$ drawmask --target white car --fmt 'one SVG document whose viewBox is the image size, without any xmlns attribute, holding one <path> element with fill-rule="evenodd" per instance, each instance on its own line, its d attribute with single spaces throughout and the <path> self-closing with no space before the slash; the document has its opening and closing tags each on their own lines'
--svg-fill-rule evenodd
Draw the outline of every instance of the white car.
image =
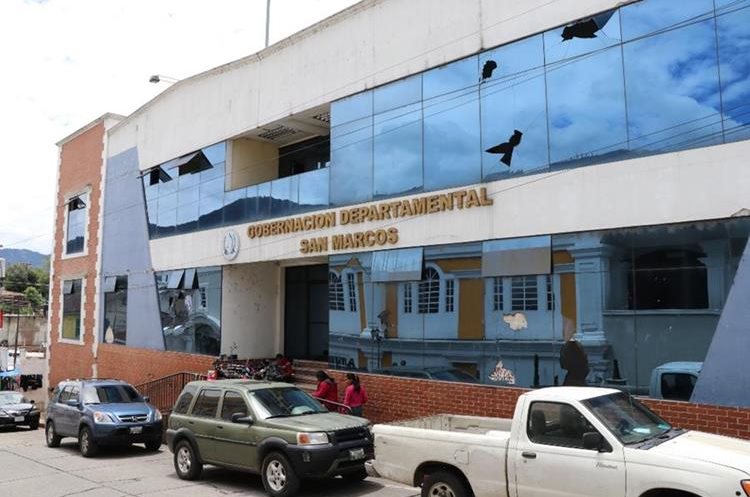
<svg viewBox="0 0 750 497">
<path fill-rule="evenodd" d="M 750 497 L 750 442 L 732 438 L 675 428 L 624 392 L 612 389 L 576 387 L 552 387 L 523 394 L 518 400 L 513 419 L 444 415 L 439 415 L 402 422 L 375 425 L 375 459 L 366 464 L 369 474 L 422 488 L 422 497 L 553 497 Z"/>
</svg>

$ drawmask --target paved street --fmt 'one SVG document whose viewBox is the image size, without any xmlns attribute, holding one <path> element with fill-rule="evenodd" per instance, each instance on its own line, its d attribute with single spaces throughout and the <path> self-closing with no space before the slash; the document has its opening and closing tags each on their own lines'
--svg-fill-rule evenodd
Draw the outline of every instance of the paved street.
<svg viewBox="0 0 750 497">
<path fill-rule="evenodd" d="M 266 496 L 258 476 L 209 467 L 205 468 L 201 479 L 193 483 L 177 479 L 172 464 L 172 455 L 164 445 L 159 453 L 148 453 L 140 446 L 103 450 L 97 458 L 87 460 L 79 455 L 76 441 L 64 439 L 61 448 L 55 449 L 46 448 L 42 428 L 36 431 L 18 430 L 0 430 L 0 495 L 12 497 L 69 497 L 74 496 L 97 497 L 141 496 L 156 497 L 208 497 L 228 495 Z M 382 480 L 369 479 L 362 483 L 348 484 L 339 479 L 308 484 L 299 497 L 403 497 L 419 495 L 417 490 Z"/>
</svg>

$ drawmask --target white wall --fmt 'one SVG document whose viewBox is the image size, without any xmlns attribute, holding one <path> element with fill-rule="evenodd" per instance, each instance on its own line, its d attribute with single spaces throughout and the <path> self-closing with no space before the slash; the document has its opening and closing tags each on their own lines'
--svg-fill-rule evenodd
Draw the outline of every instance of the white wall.
<svg viewBox="0 0 750 497">
<path fill-rule="evenodd" d="M 530 236 L 726 218 L 750 206 L 750 170 L 745 163 L 750 152 L 750 141 L 730 144 L 506 180 L 483 184 L 494 201 L 494 206 L 450 211 L 415 217 L 335 227 L 331 229 L 250 239 L 246 235 L 248 224 L 234 226 L 240 237 L 240 252 L 232 264 L 301 258 L 299 243 L 300 239 L 396 226 L 399 231 L 399 244 L 385 248 L 400 248 Z M 154 270 L 227 264 L 221 254 L 222 241 L 226 228 L 150 240 Z"/>
<path fill-rule="evenodd" d="M 221 353 L 229 354 L 233 352 L 230 348 L 236 343 L 238 357 L 251 358 L 265 358 L 274 356 L 281 342 L 281 325 L 278 302 L 280 297 L 279 279 L 280 275 L 279 265 L 271 263 L 237 265 L 225 267 L 223 273 Z"/>
<path fill-rule="evenodd" d="M 134 146 L 138 147 L 142 170 L 200 148 L 243 133 L 279 119 L 441 64 L 626 3 L 613 0 L 523 0 L 364 0 L 339 14 L 250 56 L 178 82 L 138 110 L 110 132 L 109 157 Z"/>
</svg>

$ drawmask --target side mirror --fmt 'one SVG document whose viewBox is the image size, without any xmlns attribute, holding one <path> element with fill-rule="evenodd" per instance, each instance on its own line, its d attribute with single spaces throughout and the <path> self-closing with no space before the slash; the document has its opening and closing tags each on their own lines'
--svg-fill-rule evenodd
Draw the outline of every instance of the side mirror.
<svg viewBox="0 0 750 497">
<path fill-rule="evenodd" d="M 247 415 L 243 412 L 236 412 L 238 413 L 233 413 L 230 420 L 234 423 L 252 425 L 253 423 L 253 418 Z"/>
<path fill-rule="evenodd" d="M 80 405 L 79 401 L 76 399 L 68 399 L 66 403 L 69 406 L 78 408 Z"/>
<path fill-rule="evenodd" d="M 149 403 L 150 401 L 150 397 L 148 396 L 143 396 L 143 399 L 145 403 Z"/>
<path fill-rule="evenodd" d="M 589 450 L 595 450 L 599 452 L 609 452 L 612 450 L 606 442 L 603 436 L 598 432 L 588 432 L 583 434 L 583 445 L 584 449 Z"/>
</svg>

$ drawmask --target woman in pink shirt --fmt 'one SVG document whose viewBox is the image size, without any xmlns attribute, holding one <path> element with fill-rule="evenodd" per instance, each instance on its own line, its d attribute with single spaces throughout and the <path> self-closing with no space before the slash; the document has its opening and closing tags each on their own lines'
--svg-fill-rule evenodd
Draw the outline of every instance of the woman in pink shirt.
<svg viewBox="0 0 750 497">
<path fill-rule="evenodd" d="M 359 379 L 354 373 L 347 373 L 346 378 L 347 385 L 344 396 L 344 404 L 351 409 L 351 414 L 357 416 L 363 417 L 363 407 L 367 400 L 367 395 L 365 389 L 360 383 Z"/>
</svg>

